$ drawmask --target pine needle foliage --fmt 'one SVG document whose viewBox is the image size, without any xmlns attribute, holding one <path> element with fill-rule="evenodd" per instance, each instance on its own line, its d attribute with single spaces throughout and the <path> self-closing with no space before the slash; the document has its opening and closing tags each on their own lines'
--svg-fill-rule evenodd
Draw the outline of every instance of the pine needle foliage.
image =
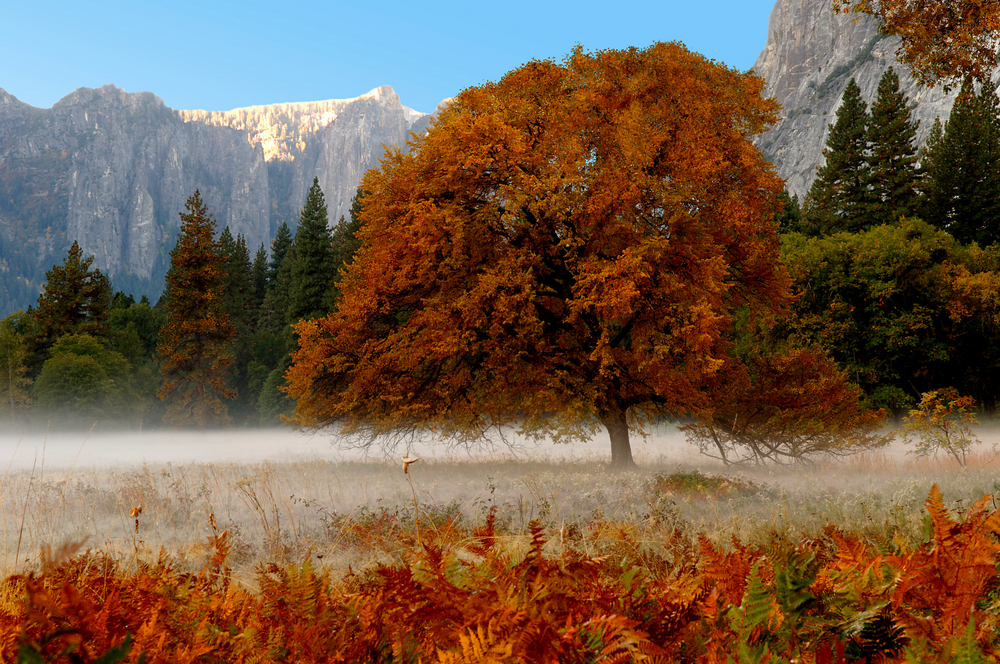
<svg viewBox="0 0 1000 664">
<path fill-rule="evenodd" d="M 912 122 L 907 96 L 900 90 L 898 76 L 893 68 L 888 68 L 880 80 L 876 97 L 871 108 L 868 135 L 871 196 L 871 208 L 867 216 L 870 225 L 890 223 L 897 217 L 913 215 L 917 206 L 916 188 L 918 173 L 916 168 L 917 158 L 915 140 L 919 122 Z"/>
<path fill-rule="evenodd" d="M 805 201 L 803 231 L 813 235 L 823 235 L 843 231 L 855 232 L 864 228 L 866 215 L 871 205 L 871 194 L 869 190 L 868 129 L 870 120 L 866 103 L 862 98 L 860 88 L 852 77 L 845 90 L 834 124 L 829 125 L 829 133 L 823 155 L 826 161 L 819 169 Z"/>
<path fill-rule="evenodd" d="M 925 146 L 923 164 L 928 180 L 922 215 L 925 220 L 945 230 L 962 243 L 976 242 L 984 247 L 1000 240 L 1000 173 L 995 166 L 1000 160 L 1000 104 L 995 85 L 988 83 L 981 85 L 978 95 L 971 81 L 965 81 L 941 133 L 933 132 Z"/>
<path fill-rule="evenodd" d="M 296 249 L 294 262 L 291 269 L 291 284 L 289 298 L 289 320 L 312 319 L 325 315 L 330 309 L 332 296 L 331 285 L 337 277 L 334 260 L 333 239 L 329 227 L 326 202 L 317 179 L 315 177 L 301 213 L 294 241 Z"/>
<path fill-rule="evenodd" d="M 108 332 L 107 326 L 112 300 L 111 280 L 98 269 L 92 269 L 94 256 L 85 256 L 78 244 L 74 241 L 62 265 L 54 265 L 46 274 L 44 292 L 39 296 L 37 304 L 30 314 L 36 335 L 32 350 L 35 358 L 44 358 L 47 351 L 60 337 L 69 334 L 87 334 L 103 340 Z"/>
<path fill-rule="evenodd" d="M 166 422 L 179 426 L 227 425 L 229 418 L 224 400 L 236 396 L 226 385 L 227 372 L 234 360 L 231 347 L 236 331 L 224 309 L 225 261 L 220 242 L 214 238 L 215 223 L 197 191 L 186 202 L 186 212 L 181 214 L 181 230 L 176 247 L 171 253 L 171 266 L 166 277 L 166 306 L 168 318 L 160 333 L 157 351 L 162 363 L 160 371 L 164 381 L 158 393 L 159 397 L 167 402 Z"/>
</svg>

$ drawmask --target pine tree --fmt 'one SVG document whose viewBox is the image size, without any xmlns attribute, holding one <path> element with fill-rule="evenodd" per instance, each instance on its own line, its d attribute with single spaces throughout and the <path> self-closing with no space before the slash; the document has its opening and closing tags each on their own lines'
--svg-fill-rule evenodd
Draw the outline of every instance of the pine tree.
<svg viewBox="0 0 1000 664">
<path fill-rule="evenodd" d="M 331 308 L 333 295 L 331 286 L 336 277 L 331 235 L 328 225 L 326 204 L 316 177 L 309 191 L 305 205 L 301 212 L 295 239 L 296 254 L 292 269 L 292 277 L 289 298 L 289 316 L 292 321 L 315 318 L 325 315 Z"/>
<path fill-rule="evenodd" d="M 935 170 L 934 162 L 942 153 L 941 145 L 943 140 L 943 125 L 940 118 L 935 118 L 927 137 L 918 154 L 920 177 L 917 184 L 919 196 L 917 204 L 917 215 L 928 222 L 935 215 L 931 208 L 932 202 L 936 199 L 934 174 Z"/>
<path fill-rule="evenodd" d="M 880 81 L 876 99 L 872 106 L 868 134 L 870 174 L 872 204 L 868 224 L 875 225 L 889 223 L 895 218 L 902 216 L 911 216 L 916 209 L 917 157 L 915 138 L 919 122 L 912 122 L 907 97 L 899 90 L 899 78 L 891 67 L 885 72 Z"/>
<path fill-rule="evenodd" d="M 779 202 L 782 206 L 780 211 L 775 216 L 775 220 L 778 225 L 779 233 L 799 232 L 801 228 L 801 210 L 797 194 L 790 196 L 786 188 L 778 197 Z"/>
<path fill-rule="evenodd" d="M 286 256 L 294 241 L 293 236 L 286 222 L 283 221 L 279 227 L 275 237 L 272 241 L 271 246 L 271 260 L 268 269 L 267 279 L 268 289 L 272 288 L 277 284 L 278 278 L 278 272 Z"/>
<path fill-rule="evenodd" d="M 340 273 L 342 269 L 352 263 L 355 255 L 362 245 L 358 233 L 361 228 L 360 214 L 363 207 L 363 199 L 367 192 L 359 187 L 352 200 L 349 218 L 341 217 L 339 222 L 332 232 L 332 241 L 333 261 L 335 278 L 333 288 L 333 302 L 339 300 L 339 289 Z"/>
<path fill-rule="evenodd" d="M 976 242 L 984 247 L 1000 240 L 1000 165 L 1000 110 L 995 86 L 985 83 L 977 96 L 970 80 L 962 88 L 941 134 L 929 138 L 924 153 L 924 168 L 927 174 L 926 192 L 922 212 L 925 220 L 943 229 L 962 243 Z"/>
<path fill-rule="evenodd" d="M 869 226 L 867 217 L 871 204 L 870 181 L 867 144 L 869 119 L 866 106 L 856 81 L 852 78 L 846 89 L 834 124 L 829 126 L 829 134 L 824 152 L 825 163 L 819 170 L 807 196 L 803 216 L 803 230 L 816 235 L 847 231 L 855 232 Z"/>
<path fill-rule="evenodd" d="M 292 288 L 292 272 L 296 257 L 296 247 L 293 243 L 287 250 L 285 257 L 279 267 L 273 282 L 269 283 L 269 288 L 264 300 L 258 323 L 258 329 L 271 331 L 276 333 L 281 331 L 291 322 L 290 315 L 290 296 Z"/>
<path fill-rule="evenodd" d="M 15 420 L 31 402 L 29 388 L 31 381 L 27 376 L 28 368 L 26 362 L 28 354 L 28 345 L 22 334 L 18 334 L 18 328 L 24 326 L 25 312 L 17 312 L 0 321 L 0 420 L 7 419 L 8 414 L 11 421 Z"/>
<path fill-rule="evenodd" d="M 179 426 L 196 425 L 201 428 L 214 424 L 229 424 L 226 404 L 222 400 L 236 396 L 226 386 L 228 371 L 233 362 L 231 346 L 236 331 L 224 309 L 225 262 L 220 243 L 214 239 L 214 221 L 196 191 L 186 202 L 187 213 L 181 213 L 181 230 L 176 247 L 171 253 L 171 265 L 166 278 L 167 286 L 165 294 L 168 319 L 160 333 L 158 351 L 162 363 L 161 373 L 165 381 L 157 395 L 168 403 L 165 421 Z"/>
<path fill-rule="evenodd" d="M 244 237 L 240 234 L 234 241 L 228 226 L 220 236 L 219 241 L 222 255 L 225 261 L 224 307 L 232 322 L 238 330 L 251 328 L 256 317 L 252 266 Z"/>
<path fill-rule="evenodd" d="M 31 312 L 35 334 L 31 350 L 37 369 L 50 347 L 61 337 L 68 334 L 88 334 L 102 340 L 107 337 L 107 325 L 113 294 L 109 279 L 97 269 L 91 270 L 94 256 L 84 258 L 78 243 L 74 241 L 62 265 L 55 265 L 46 274 L 46 282 L 43 293 L 39 296 L 37 305 Z"/>
<path fill-rule="evenodd" d="M 294 403 L 286 398 L 278 387 L 285 385 L 283 375 L 291 362 L 290 354 L 295 345 L 295 339 L 290 326 L 289 303 L 292 279 L 292 271 L 296 256 L 296 245 L 287 225 L 283 221 L 272 243 L 271 261 L 268 273 L 267 288 L 260 311 L 257 332 L 254 338 L 254 359 L 250 366 L 253 386 L 257 395 L 257 405 L 260 426 L 280 424 L 280 415 L 290 413 Z"/>
<path fill-rule="evenodd" d="M 221 251 L 225 261 L 224 309 L 235 329 L 232 350 L 234 362 L 230 369 L 227 385 L 236 394 L 228 409 L 235 425 L 243 425 L 253 418 L 255 396 L 249 386 L 248 366 L 252 360 L 254 332 L 258 315 L 253 278 L 253 270 L 244 236 L 240 233 L 234 241 L 228 226 L 220 236 Z"/>
<path fill-rule="evenodd" d="M 263 242 L 259 248 L 255 255 L 251 271 L 251 277 L 254 308 L 259 318 L 259 311 L 265 297 L 267 288 L 268 258 Z M 255 319 L 253 327 L 257 328 L 257 322 Z"/>
</svg>

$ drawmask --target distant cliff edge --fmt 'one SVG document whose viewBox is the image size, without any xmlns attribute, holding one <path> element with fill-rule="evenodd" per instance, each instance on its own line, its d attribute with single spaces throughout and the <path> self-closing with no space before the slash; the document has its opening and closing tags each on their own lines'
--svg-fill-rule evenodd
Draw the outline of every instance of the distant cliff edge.
<svg viewBox="0 0 1000 664">
<path fill-rule="evenodd" d="M 293 224 L 314 177 L 318 177 L 327 200 L 331 224 L 347 213 L 363 172 L 378 164 L 386 146 L 404 146 L 410 132 L 426 132 L 431 116 L 403 106 L 392 88 L 384 85 L 358 98 L 250 107 L 221 112 L 171 110 L 153 93 L 128 93 L 111 85 L 96 89 L 80 88 L 48 109 L 34 108 L 0 89 L 0 316 L 32 303 L 50 266 L 64 259 L 68 246 L 77 240 L 85 253 L 95 255 L 95 266 L 112 276 L 116 288 L 154 296 L 159 293 L 179 225 L 179 214 L 187 197 L 198 188 L 220 227 L 245 236 L 251 251 L 268 244 L 281 220 Z"/>
</svg>

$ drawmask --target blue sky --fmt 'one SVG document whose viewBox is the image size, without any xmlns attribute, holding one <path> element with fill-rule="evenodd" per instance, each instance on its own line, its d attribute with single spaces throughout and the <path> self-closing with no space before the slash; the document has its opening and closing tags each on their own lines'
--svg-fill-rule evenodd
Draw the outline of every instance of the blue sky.
<svg viewBox="0 0 1000 664">
<path fill-rule="evenodd" d="M 258 104 L 354 97 L 380 85 L 392 85 L 405 105 L 427 112 L 463 88 L 499 78 L 505 72 L 535 58 L 562 58 L 578 42 L 591 49 L 645 46 L 655 41 L 681 41 L 693 50 L 742 70 L 752 66 L 766 42 L 767 21 L 774 0 L 687 0 L 580 2 L 513 0 L 504 3 L 367 1 L 341 2 L 258 2 L 112 0 L 84 2 L 0 0 L 0 88 L 35 106 L 48 107 L 78 87 L 98 87 L 110 82 L 130 92 L 152 91 L 173 108 L 219 110 Z"/>
</svg>

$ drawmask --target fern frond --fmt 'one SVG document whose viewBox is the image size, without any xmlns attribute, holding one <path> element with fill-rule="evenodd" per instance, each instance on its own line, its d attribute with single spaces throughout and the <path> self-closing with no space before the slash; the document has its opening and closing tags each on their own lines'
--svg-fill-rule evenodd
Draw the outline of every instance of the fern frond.
<svg viewBox="0 0 1000 664">
<path fill-rule="evenodd" d="M 925 506 L 932 520 L 932 541 L 947 550 L 956 546 L 955 536 L 956 524 L 944 504 L 943 498 L 938 486 L 934 483 L 925 502 Z"/>
<path fill-rule="evenodd" d="M 707 538 L 699 537 L 699 544 L 702 558 L 699 568 L 704 579 L 715 583 L 721 590 L 727 602 L 733 605 L 739 605 L 742 601 L 748 578 L 752 567 L 748 550 L 741 546 L 728 555 L 718 551 Z"/>
<path fill-rule="evenodd" d="M 760 577 L 758 565 L 754 564 L 740 610 L 742 620 L 740 635 L 749 637 L 752 631 L 758 628 L 769 629 L 773 626 L 775 616 L 780 614 L 774 597 Z"/>
<path fill-rule="evenodd" d="M 801 551 L 792 554 L 783 566 L 777 567 L 775 579 L 776 599 L 786 617 L 796 621 L 809 609 L 817 603 L 817 597 L 810 591 L 810 587 L 817 578 L 818 566 L 815 553 L 811 551 Z"/>
<path fill-rule="evenodd" d="M 459 636 L 460 652 L 445 652 L 438 649 L 438 660 L 443 664 L 489 664 L 496 663 L 500 664 L 512 661 L 514 645 L 505 636 L 501 638 L 493 631 L 493 622 L 485 628 L 481 623 L 475 630 L 470 630 Z"/>
</svg>

